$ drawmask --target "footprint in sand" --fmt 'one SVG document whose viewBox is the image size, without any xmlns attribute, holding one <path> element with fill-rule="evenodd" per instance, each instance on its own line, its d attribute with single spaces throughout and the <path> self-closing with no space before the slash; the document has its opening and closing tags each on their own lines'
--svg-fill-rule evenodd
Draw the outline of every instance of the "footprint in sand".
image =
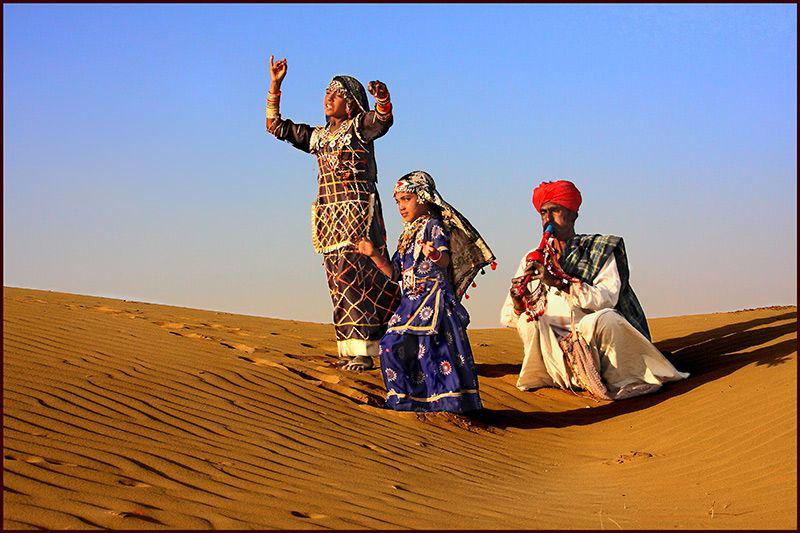
<svg viewBox="0 0 800 533">
<path fill-rule="evenodd" d="M 255 348 L 244 344 L 236 343 L 220 342 L 220 346 L 221 345 L 228 348 L 246 352 L 247 353 L 251 353 L 255 352 Z"/>
<path fill-rule="evenodd" d="M 188 338 L 194 338 L 208 340 L 213 340 L 213 338 L 208 336 L 196 333 L 188 333 L 183 335 L 184 336 Z"/>
<path fill-rule="evenodd" d="M 253 364 L 267 366 L 282 368 L 286 369 L 286 367 L 278 362 L 263 358 L 253 358 L 245 356 L 238 356 L 238 358 Z"/>
<path fill-rule="evenodd" d="M 605 461 L 604 464 L 610 464 L 608 465 L 619 464 L 624 464 L 646 460 L 654 457 L 654 455 L 648 452 L 634 451 L 629 452 L 631 453 L 620 454 L 617 458 L 613 460 Z"/>
<path fill-rule="evenodd" d="M 185 323 L 177 322 L 170 322 L 156 321 L 152 323 L 166 329 L 185 329 Z"/>
<path fill-rule="evenodd" d="M 176 336 L 197 339 L 210 340 L 214 340 L 213 338 L 208 336 L 196 333 L 183 333 L 176 331 L 169 331 L 168 333 Z"/>
</svg>

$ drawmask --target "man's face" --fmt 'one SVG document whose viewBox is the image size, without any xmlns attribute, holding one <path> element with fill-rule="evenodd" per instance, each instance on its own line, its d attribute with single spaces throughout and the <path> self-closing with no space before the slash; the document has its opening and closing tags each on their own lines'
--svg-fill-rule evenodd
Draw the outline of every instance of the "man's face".
<svg viewBox="0 0 800 533">
<path fill-rule="evenodd" d="M 574 232 L 574 225 L 578 214 L 560 205 L 550 202 L 543 204 L 540 210 L 540 214 L 543 228 L 550 222 L 553 226 L 556 238 L 563 238 L 570 237 Z"/>
</svg>

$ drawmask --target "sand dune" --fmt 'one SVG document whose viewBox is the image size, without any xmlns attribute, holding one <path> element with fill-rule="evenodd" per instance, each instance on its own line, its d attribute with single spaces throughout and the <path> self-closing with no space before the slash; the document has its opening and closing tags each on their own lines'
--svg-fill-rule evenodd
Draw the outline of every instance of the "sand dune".
<svg viewBox="0 0 800 533">
<path fill-rule="evenodd" d="M 775 308 L 651 320 L 656 345 L 674 352 L 674 363 L 693 376 L 652 396 L 610 404 L 552 389 L 523 393 L 514 387 L 522 350 L 514 330 L 474 330 L 469 333 L 479 368 L 485 415 L 472 423 L 453 416 L 390 412 L 381 408 L 384 390 L 377 371 L 357 376 L 332 367 L 336 350 L 331 326 L 34 290 L 4 288 L 4 528 L 26 528 L 796 528 L 797 308 Z"/>
</svg>

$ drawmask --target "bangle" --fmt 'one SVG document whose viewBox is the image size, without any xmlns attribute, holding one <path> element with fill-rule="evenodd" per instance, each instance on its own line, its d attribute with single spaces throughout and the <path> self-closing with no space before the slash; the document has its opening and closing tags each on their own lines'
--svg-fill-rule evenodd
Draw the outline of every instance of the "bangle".
<svg viewBox="0 0 800 533">
<path fill-rule="evenodd" d="M 434 258 L 434 254 L 433 252 L 428 256 L 431 261 L 436 262 L 440 260 L 442 256 L 442 252 L 438 249 L 434 249 L 434 252 L 437 254 Z"/>
<path fill-rule="evenodd" d="M 375 107 L 376 111 L 380 114 L 384 114 L 385 115 L 390 113 L 392 109 L 392 104 L 388 100 L 385 102 L 378 102 Z"/>
</svg>

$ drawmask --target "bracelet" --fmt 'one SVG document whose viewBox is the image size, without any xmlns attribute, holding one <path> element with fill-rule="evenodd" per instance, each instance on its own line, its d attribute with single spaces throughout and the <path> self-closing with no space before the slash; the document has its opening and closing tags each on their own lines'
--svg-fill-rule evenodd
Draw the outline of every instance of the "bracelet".
<svg viewBox="0 0 800 533">
<path fill-rule="evenodd" d="M 390 101 L 386 103 L 377 103 L 375 107 L 376 111 L 380 114 L 386 115 L 387 114 L 391 113 L 392 109 L 392 105 Z"/>
<path fill-rule="evenodd" d="M 278 108 L 267 107 L 266 112 L 266 118 L 269 119 L 279 119 L 280 117 L 280 113 Z"/>
</svg>

